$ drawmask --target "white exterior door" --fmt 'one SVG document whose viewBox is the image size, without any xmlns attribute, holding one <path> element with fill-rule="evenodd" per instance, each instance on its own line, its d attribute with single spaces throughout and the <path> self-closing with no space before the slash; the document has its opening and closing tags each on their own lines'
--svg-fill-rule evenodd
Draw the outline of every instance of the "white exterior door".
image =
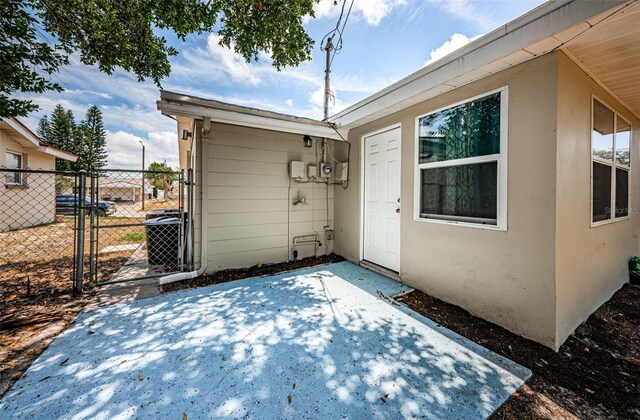
<svg viewBox="0 0 640 420">
<path fill-rule="evenodd" d="M 363 236 L 363 259 L 397 272 L 400 267 L 400 154 L 401 128 L 397 128 L 365 137 L 364 142 L 364 195 Z"/>
</svg>

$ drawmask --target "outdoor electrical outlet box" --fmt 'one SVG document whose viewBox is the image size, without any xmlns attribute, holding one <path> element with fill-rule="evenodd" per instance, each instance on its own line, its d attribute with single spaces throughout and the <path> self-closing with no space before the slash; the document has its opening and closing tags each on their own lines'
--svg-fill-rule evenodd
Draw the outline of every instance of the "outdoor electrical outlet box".
<svg viewBox="0 0 640 420">
<path fill-rule="evenodd" d="M 289 174 L 291 178 L 303 178 L 306 176 L 305 171 L 305 163 L 301 161 L 290 161 L 289 164 Z"/>
<path fill-rule="evenodd" d="M 317 166 L 313 165 L 308 165 L 307 168 L 308 177 L 311 178 L 316 178 L 317 176 Z"/>
<path fill-rule="evenodd" d="M 348 162 L 341 162 L 336 164 L 335 179 L 336 182 L 342 182 L 347 181 L 348 177 Z"/>
<path fill-rule="evenodd" d="M 329 163 L 322 163 L 320 166 L 320 176 L 325 178 L 329 178 L 332 172 L 333 172 L 333 168 L 331 164 Z"/>
<path fill-rule="evenodd" d="M 325 238 L 327 241 L 330 240 L 334 240 L 335 234 L 334 235 L 334 230 L 330 229 L 327 229 L 325 232 Z"/>
</svg>

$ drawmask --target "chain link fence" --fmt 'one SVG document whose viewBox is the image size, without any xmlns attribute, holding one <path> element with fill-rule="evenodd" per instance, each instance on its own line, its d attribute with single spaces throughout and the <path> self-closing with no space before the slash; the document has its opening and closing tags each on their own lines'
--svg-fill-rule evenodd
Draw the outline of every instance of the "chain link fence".
<svg viewBox="0 0 640 420">
<path fill-rule="evenodd" d="M 189 268 L 185 250 L 189 216 L 187 202 L 187 181 L 183 172 L 163 172 L 116 170 L 100 170 L 92 173 L 0 168 L 0 313 L 7 314 L 10 307 L 14 309 L 27 299 L 31 302 L 35 300 L 44 304 L 53 297 L 79 290 L 88 285 L 134 280 L 182 271 Z"/>
<path fill-rule="evenodd" d="M 10 307 L 14 308 L 26 299 L 44 302 L 62 294 L 69 293 L 73 288 L 78 254 L 76 247 L 77 229 L 77 209 L 70 207 L 59 207 L 57 197 L 59 192 L 66 190 L 72 192 L 77 189 L 78 177 L 75 172 L 16 170 L 0 168 L 0 312 L 7 314 Z"/>
</svg>

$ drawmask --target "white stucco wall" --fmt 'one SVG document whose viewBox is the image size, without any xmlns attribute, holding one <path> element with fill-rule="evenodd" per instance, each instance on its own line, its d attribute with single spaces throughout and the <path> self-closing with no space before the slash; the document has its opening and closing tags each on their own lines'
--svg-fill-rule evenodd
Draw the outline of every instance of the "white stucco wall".
<svg viewBox="0 0 640 420">
<path fill-rule="evenodd" d="M 640 169 L 640 121 L 565 55 L 560 53 L 558 73 L 558 133 L 557 154 L 556 247 L 557 251 L 556 264 L 557 298 L 556 310 L 557 326 L 556 342 L 562 342 L 594 311 L 628 280 L 627 264 L 629 257 L 640 254 L 639 242 L 640 224 L 640 181 L 637 174 Z M 595 95 L 630 122 L 632 126 L 630 189 L 630 219 L 591 228 L 591 147 L 590 140 L 592 95 Z"/>
<path fill-rule="evenodd" d="M 402 123 L 401 250 L 400 275 L 403 282 L 448 302 L 461 306 L 472 313 L 526 337 L 552 347 L 556 347 L 555 262 L 556 115 L 556 91 L 557 75 L 556 54 L 550 54 L 506 70 L 350 131 L 349 140 L 352 144 L 352 183 L 348 190 L 336 190 L 336 252 L 355 262 L 360 258 L 361 221 L 360 206 L 360 151 L 362 135 L 398 123 Z M 505 86 L 508 88 L 508 230 L 502 231 L 431 223 L 413 220 L 414 208 L 415 117 Z"/>
<path fill-rule="evenodd" d="M 55 217 L 55 174 L 29 174 L 24 176 L 24 186 L 12 186 L 6 185 L 6 179 L 3 173 L 0 183 L 0 232 L 23 228 L 53 222 Z M 53 156 L 24 147 L 11 138 L 7 133 L 0 131 L 0 167 L 5 165 L 7 151 L 23 154 L 23 166 L 33 169 L 46 169 L 50 170 L 55 168 L 55 160 Z"/>
</svg>

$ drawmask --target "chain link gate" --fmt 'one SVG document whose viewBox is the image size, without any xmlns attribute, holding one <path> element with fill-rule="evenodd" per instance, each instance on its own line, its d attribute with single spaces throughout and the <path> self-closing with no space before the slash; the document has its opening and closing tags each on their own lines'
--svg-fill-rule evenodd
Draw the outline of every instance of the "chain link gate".
<svg viewBox="0 0 640 420">
<path fill-rule="evenodd" d="M 88 271 L 91 283 L 100 285 L 146 279 L 185 271 L 187 267 L 186 243 L 188 222 L 190 215 L 187 197 L 187 188 L 191 188 L 183 171 L 177 172 L 107 169 L 94 171 L 88 176 L 89 216 L 89 235 L 87 239 L 89 252 Z"/>
</svg>

